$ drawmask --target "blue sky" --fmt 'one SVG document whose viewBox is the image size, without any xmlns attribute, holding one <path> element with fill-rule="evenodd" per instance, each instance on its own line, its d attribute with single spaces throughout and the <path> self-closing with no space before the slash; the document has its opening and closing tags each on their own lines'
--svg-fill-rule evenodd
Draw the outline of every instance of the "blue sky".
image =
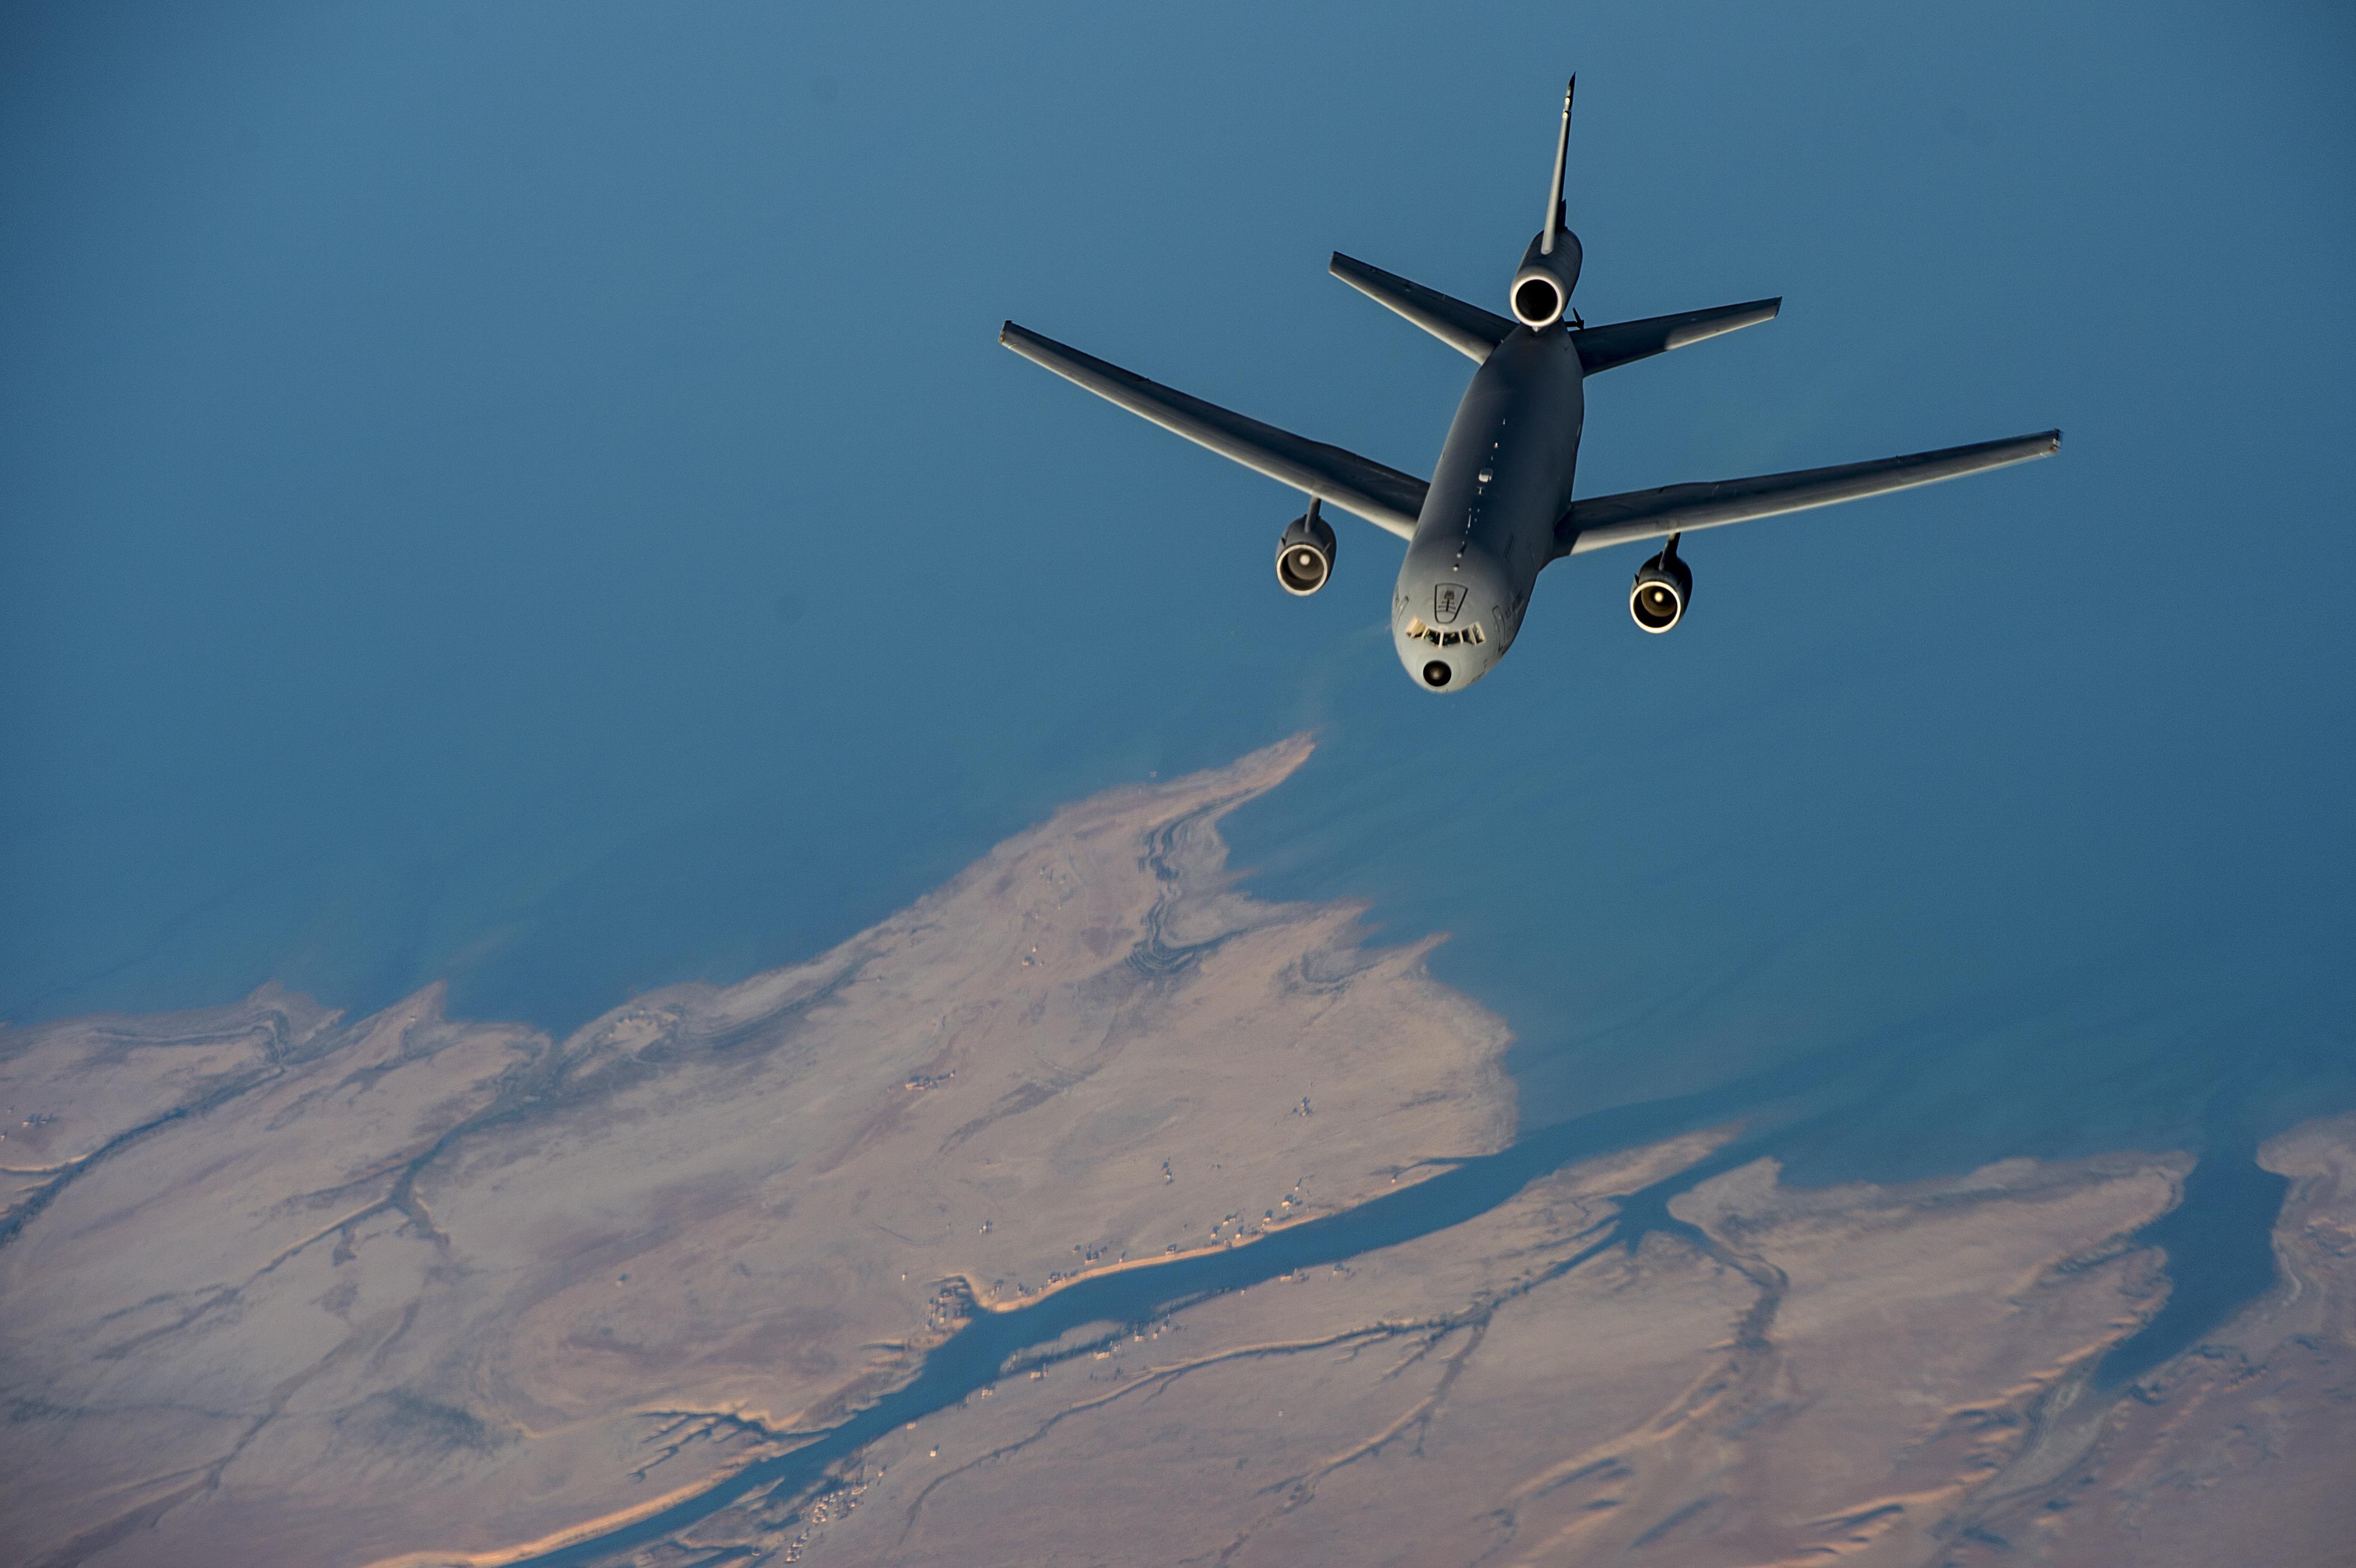
<svg viewBox="0 0 2356 1568">
<path fill-rule="evenodd" d="M 0 21 L 1 1017 L 218 1002 L 274 976 L 359 1008 L 447 976 L 466 1009 L 567 1026 L 646 986 L 784 963 L 876 918 L 1064 798 L 1321 726 L 1327 747 L 1301 781 L 1237 825 L 1271 891 L 1368 897 L 1387 932 L 1454 931 L 1440 964 L 1553 1051 L 1539 1097 L 1665 1088 L 1876 1029 L 2105 1041 L 2079 1092 L 2176 1051 L 2191 1096 L 2244 1035 L 2299 1042 L 2275 1082 L 2286 1104 L 2322 1103 L 2347 1057 L 2351 642 L 2339 592 L 2356 563 L 2345 481 L 2356 355 L 2356 25 L 2324 5 L 1985 7 L 1932 16 L 1877 6 L 928 8 L 19 5 Z M 1695 615 L 1669 639 L 1633 632 L 1616 557 L 1556 567 L 1501 673 L 1445 703 L 1409 687 L 1379 635 L 1396 546 L 1367 528 L 1344 534 L 1336 585 L 1305 604 L 1278 592 L 1268 561 L 1294 498 L 1057 383 L 994 345 L 1007 315 L 1207 397 L 1425 472 L 1469 368 L 1323 273 L 1333 247 L 1494 306 L 1536 218 L 1563 71 L 1582 79 L 1569 180 L 1590 321 L 1783 294 L 1779 322 L 1603 378 L 1591 388 L 1583 492 L 1832 462 L 2062 425 L 2058 462 L 1696 541 Z"/>
</svg>

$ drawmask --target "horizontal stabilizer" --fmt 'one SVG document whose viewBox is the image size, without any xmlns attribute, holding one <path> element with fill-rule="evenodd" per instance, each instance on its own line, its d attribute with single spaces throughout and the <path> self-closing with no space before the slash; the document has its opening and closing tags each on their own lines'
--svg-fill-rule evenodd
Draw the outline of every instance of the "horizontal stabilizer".
<svg viewBox="0 0 2356 1568">
<path fill-rule="evenodd" d="M 1485 361 L 1494 348 L 1515 329 L 1516 322 L 1338 252 L 1333 253 L 1329 266 L 1332 273 L 1478 362 Z"/>
<path fill-rule="evenodd" d="M 1780 310 L 1781 297 L 1575 330 L 1571 336 L 1587 376 L 1774 318 Z"/>
<path fill-rule="evenodd" d="M 1681 485 L 1576 501 L 1556 526 L 1556 557 L 1819 507 L 1931 483 L 2051 454 L 2059 451 L 2062 432 L 2055 431 L 1879 460 L 1726 481 Z"/>
<path fill-rule="evenodd" d="M 1429 487 L 1427 482 L 1326 443 L 1309 440 L 1171 389 L 1008 322 L 1002 327 L 999 341 L 1023 357 L 1125 409 L 1244 465 L 1359 517 L 1403 539 L 1411 538 Z"/>
</svg>

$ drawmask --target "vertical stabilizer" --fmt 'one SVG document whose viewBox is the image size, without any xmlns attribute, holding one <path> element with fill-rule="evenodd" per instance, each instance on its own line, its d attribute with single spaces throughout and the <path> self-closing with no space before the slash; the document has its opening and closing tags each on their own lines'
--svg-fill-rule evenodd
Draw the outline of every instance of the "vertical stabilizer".
<svg viewBox="0 0 2356 1568">
<path fill-rule="evenodd" d="M 1568 141 L 1576 81 L 1575 72 L 1567 85 L 1556 155 L 1540 248 L 1541 254 L 1552 255 L 1563 216 Z"/>
<path fill-rule="evenodd" d="M 1578 239 L 1567 227 L 1564 197 L 1569 135 L 1576 82 L 1575 74 L 1568 82 L 1544 225 L 1527 249 L 1508 293 L 1515 318 L 1533 332 L 1545 331 L 1563 320 L 1582 265 L 1583 252 Z"/>
</svg>

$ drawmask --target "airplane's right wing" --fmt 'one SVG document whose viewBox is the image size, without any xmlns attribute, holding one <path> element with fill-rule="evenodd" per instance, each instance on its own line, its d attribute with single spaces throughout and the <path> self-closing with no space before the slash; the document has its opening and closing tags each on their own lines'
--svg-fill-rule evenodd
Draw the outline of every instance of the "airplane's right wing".
<svg viewBox="0 0 2356 1568">
<path fill-rule="evenodd" d="M 1301 437 L 1171 389 L 1008 322 L 1002 327 L 1000 342 L 1023 357 L 1150 421 L 1258 472 L 1355 515 L 1403 539 L 1411 539 L 1429 486 L 1427 482 L 1332 445 Z"/>
<path fill-rule="evenodd" d="M 1879 460 L 1725 481 L 1681 485 L 1576 501 L 1556 526 L 1556 558 L 1837 503 L 1926 484 L 2051 454 L 2060 450 L 2061 432 L 2054 430 L 2034 434 Z"/>
</svg>

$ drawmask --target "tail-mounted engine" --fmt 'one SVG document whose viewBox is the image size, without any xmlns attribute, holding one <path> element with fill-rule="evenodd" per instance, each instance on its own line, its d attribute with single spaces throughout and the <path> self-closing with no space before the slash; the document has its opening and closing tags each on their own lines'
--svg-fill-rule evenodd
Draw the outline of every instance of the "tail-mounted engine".
<svg viewBox="0 0 2356 1568">
<path fill-rule="evenodd" d="M 1671 629 L 1680 622 L 1691 599 L 1692 575 L 1689 568 L 1676 554 L 1677 535 L 1671 535 L 1662 552 L 1645 562 L 1635 574 L 1628 600 L 1633 622 L 1646 633 L 1660 634 Z"/>
<path fill-rule="evenodd" d="M 1515 318 L 1534 331 L 1543 330 L 1562 319 L 1576 286 L 1583 261 L 1583 251 L 1576 234 L 1559 226 L 1551 232 L 1551 250 L 1545 249 L 1549 236 L 1542 235 L 1533 240 L 1511 286 L 1510 303 Z"/>
<path fill-rule="evenodd" d="M 1333 528 L 1322 518 L 1319 502 L 1312 497 L 1305 515 L 1296 519 L 1283 531 L 1276 557 L 1276 571 L 1280 582 L 1286 592 L 1296 596 L 1307 596 L 1320 591 L 1331 578 L 1336 553 L 1336 539 Z"/>
</svg>

